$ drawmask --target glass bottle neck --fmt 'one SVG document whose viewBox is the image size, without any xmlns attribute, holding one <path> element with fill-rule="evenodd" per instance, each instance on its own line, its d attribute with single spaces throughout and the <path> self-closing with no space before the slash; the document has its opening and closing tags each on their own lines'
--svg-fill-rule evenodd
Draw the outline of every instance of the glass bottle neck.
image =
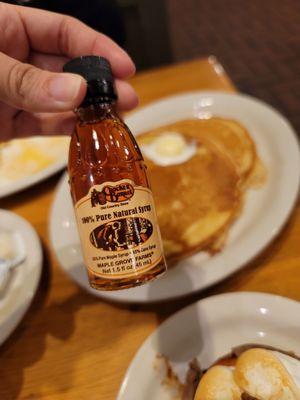
<svg viewBox="0 0 300 400">
<path fill-rule="evenodd" d="M 107 118 L 112 118 L 119 119 L 116 109 L 116 102 L 113 100 L 106 100 L 108 101 L 99 102 L 80 107 L 75 110 L 78 120 L 82 123 L 94 123 L 102 119 Z"/>
</svg>

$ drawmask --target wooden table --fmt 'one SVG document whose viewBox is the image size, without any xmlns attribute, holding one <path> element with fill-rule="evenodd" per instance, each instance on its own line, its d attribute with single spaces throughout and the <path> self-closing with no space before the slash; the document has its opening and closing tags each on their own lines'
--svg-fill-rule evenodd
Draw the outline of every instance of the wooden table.
<svg viewBox="0 0 300 400">
<path fill-rule="evenodd" d="M 118 389 L 127 367 L 139 347 L 150 333 L 154 331 L 161 321 L 180 308 L 205 296 L 226 291 L 261 291 L 274 293 L 300 300 L 300 210 L 299 203 L 290 220 L 279 237 L 266 251 L 247 267 L 217 286 L 201 293 L 182 300 L 160 305 L 134 306 L 117 305 L 102 301 L 84 292 L 63 273 L 50 250 L 48 232 L 48 216 L 58 175 L 22 193 L 19 197 L 13 196 L 1 202 L 1 208 L 7 208 L 26 218 L 36 229 L 41 237 L 44 249 L 44 262 L 42 279 L 35 299 L 29 311 L 15 332 L 0 349 L 0 400 L 22 399 L 73 400 L 115 399 Z M 229 92 L 236 90 L 219 65 L 211 58 L 207 60 L 198 60 L 139 74 L 131 81 L 139 95 L 142 104 L 176 93 L 198 89 L 221 89 Z"/>
</svg>

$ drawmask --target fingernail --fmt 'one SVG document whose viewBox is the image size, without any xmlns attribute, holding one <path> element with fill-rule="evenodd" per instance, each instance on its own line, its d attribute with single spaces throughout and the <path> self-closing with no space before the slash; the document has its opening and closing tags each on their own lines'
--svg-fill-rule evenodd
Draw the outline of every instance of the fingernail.
<svg viewBox="0 0 300 400">
<path fill-rule="evenodd" d="M 49 93 L 51 97 L 60 102 L 69 103 L 78 97 L 80 90 L 82 84 L 83 78 L 74 74 L 61 74 L 50 78 L 48 88 Z"/>
</svg>

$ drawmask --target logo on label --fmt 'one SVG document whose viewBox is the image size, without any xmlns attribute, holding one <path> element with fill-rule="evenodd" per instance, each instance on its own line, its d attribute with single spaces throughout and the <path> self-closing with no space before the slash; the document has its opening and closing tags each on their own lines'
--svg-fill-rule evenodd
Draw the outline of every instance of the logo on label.
<svg viewBox="0 0 300 400">
<path fill-rule="evenodd" d="M 90 235 L 90 241 L 96 248 L 108 251 L 113 251 L 124 250 L 135 247 L 147 241 L 153 233 L 153 228 L 152 224 L 148 219 L 139 217 L 131 217 L 114 220 L 101 225 L 92 231 Z"/>
<path fill-rule="evenodd" d="M 115 186 L 110 185 L 106 186 L 100 191 L 99 191 L 94 188 L 91 193 L 91 206 L 94 207 L 97 205 L 104 205 L 108 202 L 116 203 L 121 202 L 128 200 L 133 197 L 134 193 L 134 188 L 131 184 L 127 183 L 122 183 Z"/>
</svg>

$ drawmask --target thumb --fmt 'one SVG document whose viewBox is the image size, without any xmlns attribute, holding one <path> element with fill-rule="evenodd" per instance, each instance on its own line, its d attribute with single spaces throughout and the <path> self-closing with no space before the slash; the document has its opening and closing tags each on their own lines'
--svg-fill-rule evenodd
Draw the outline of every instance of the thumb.
<svg viewBox="0 0 300 400">
<path fill-rule="evenodd" d="M 0 52 L 0 100 L 14 107 L 28 111 L 35 112 L 47 112 L 68 111 L 78 106 L 83 99 L 86 91 L 86 81 L 80 76 L 75 74 L 57 73 L 42 70 L 29 64 L 22 63 Z"/>
</svg>

